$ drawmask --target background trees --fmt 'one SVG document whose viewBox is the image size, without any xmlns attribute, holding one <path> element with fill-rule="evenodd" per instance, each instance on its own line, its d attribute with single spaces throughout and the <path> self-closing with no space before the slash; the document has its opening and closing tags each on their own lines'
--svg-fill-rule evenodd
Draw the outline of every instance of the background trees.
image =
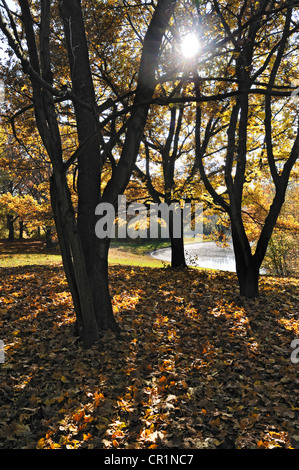
<svg viewBox="0 0 299 470">
<path fill-rule="evenodd" d="M 21 240 L 26 232 L 26 236 L 35 236 L 39 233 L 44 233 L 46 239 L 47 245 L 51 245 L 51 240 L 54 224 L 50 203 L 49 190 L 49 170 L 42 157 L 39 155 L 37 147 L 34 148 L 34 159 L 30 158 L 30 153 L 26 152 L 22 146 L 13 141 L 13 137 L 8 127 L 3 126 L 4 133 L 0 148 L 0 204 L 3 214 L 6 218 L 8 234 L 8 239 L 13 241 L 16 236 Z M 27 137 L 27 144 L 29 147 L 30 136 Z"/>
<path fill-rule="evenodd" d="M 296 276 L 298 272 L 298 255 L 299 243 L 298 234 L 299 230 L 298 219 L 298 206 L 299 202 L 298 193 L 298 182 L 295 180 L 289 182 L 289 186 L 286 192 L 285 201 L 272 234 L 262 266 L 266 270 L 267 274 L 283 277 L 288 276 Z M 254 191 L 249 189 L 246 198 L 247 203 L 244 212 L 244 221 L 249 234 L 249 239 L 254 245 L 258 238 L 265 217 L 269 210 L 273 196 L 273 189 L 268 182 L 262 182 L 259 187 L 255 187 Z"/>
</svg>

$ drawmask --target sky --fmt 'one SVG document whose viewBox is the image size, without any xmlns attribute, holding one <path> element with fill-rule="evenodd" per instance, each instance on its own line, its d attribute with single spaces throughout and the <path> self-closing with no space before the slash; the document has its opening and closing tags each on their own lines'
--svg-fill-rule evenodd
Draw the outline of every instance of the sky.
<svg viewBox="0 0 299 470">
<path fill-rule="evenodd" d="M 4 51 L 6 51 L 5 50 L 7 46 L 5 41 L 1 35 L 0 52 L 0 62 L 2 58 L 6 58 L 7 57 Z M 6 0 L 8 7 L 14 11 L 15 9 L 16 2 L 12 0 Z M 2 6 L 2 1 L 0 0 L 0 6 Z"/>
</svg>

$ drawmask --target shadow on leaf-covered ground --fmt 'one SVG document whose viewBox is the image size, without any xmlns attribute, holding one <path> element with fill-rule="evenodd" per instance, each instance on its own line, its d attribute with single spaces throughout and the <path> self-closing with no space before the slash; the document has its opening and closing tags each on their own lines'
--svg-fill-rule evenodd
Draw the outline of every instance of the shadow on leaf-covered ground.
<svg viewBox="0 0 299 470">
<path fill-rule="evenodd" d="M 116 266 L 110 268 L 111 293 L 116 317 L 123 331 L 119 338 L 108 332 L 103 333 L 98 344 L 86 351 L 74 335 L 74 313 L 63 271 L 60 267 L 25 267 L 1 269 L 0 325 L 1 337 L 5 344 L 5 363 L 1 365 L 0 448 L 254 448 L 291 447 L 298 434 L 298 411 L 296 393 L 298 385 L 298 366 L 290 361 L 292 339 L 298 336 L 298 280 L 261 277 L 261 293 L 258 299 L 248 301 L 239 296 L 235 274 L 188 269 L 184 271 Z"/>
</svg>

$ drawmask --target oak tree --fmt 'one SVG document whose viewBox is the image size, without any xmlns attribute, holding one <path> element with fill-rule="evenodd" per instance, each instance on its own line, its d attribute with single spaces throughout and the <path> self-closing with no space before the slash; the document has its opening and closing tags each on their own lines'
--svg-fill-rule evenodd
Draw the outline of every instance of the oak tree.
<svg viewBox="0 0 299 470">
<path fill-rule="evenodd" d="M 112 105 L 109 98 L 99 108 L 96 97 L 85 24 L 86 6 L 80 1 L 63 0 L 59 2 L 59 13 L 63 29 L 64 39 L 61 56 L 65 58 L 70 80 L 70 86 L 63 86 L 56 80 L 51 47 L 53 43 L 53 13 L 55 5 L 49 0 L 43 0 L 39 3 L 19 0 L 20 14 L 16 16 L 21 22 L 20 28 L 14 14 L 3 0 L 1 10 L 0 27 L 9 44 L 22 66 L 23 77 L 29 79 L 32 93 L 31 99 L 37 128 L 51 162 L 53 172 L 51 178 L 51 201 L 66 274 L 72 295 L 77 318 L 78 333 L 86 346 L 92 345 L 98 338 L 100 329 L 120 330 L 113 315 L 108 282 L 108 261 L 109 239 L 101 240 L 95 236 L 96 217 L 95 208 L 102 201 L 116 205 L 118 196 L 125 190 L 133 170 L 155 86 L 155 75 L 161 42 L 173 11 L 175 0 L 159 0 L 156 6 L 151 8 L 151 18 L 144 35 L 136 89 L 126 128 L 125 140 L 120 157 L 105 188 L 101 190 L 101 173 L 107 156 L 102 150 L 100 115 Z M 63 148 L 57 111 L 57 104 L 63 101 L 70 101 L 78 139 L 78 148 L 68 160 L 64 159 Z M 76 218 L 66 175 L 68 168 L 76 160 L 78 164 L 78 213 Z"/>
</svg>

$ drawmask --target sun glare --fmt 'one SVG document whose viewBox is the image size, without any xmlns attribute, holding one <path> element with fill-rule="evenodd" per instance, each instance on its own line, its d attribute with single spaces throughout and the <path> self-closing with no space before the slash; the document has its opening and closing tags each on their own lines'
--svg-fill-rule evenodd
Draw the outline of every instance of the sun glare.
<svg viewBox="0 0 299 470">
<path fill-rule="evenodd" d="M 188 33 L 183 39 L 181 43 L 181 51 L 185 58 L 191 58 L 195 56 L 198 52 L 200 48 L 200 44 L 195 34 L 193 33 Z"/>
</svg>

